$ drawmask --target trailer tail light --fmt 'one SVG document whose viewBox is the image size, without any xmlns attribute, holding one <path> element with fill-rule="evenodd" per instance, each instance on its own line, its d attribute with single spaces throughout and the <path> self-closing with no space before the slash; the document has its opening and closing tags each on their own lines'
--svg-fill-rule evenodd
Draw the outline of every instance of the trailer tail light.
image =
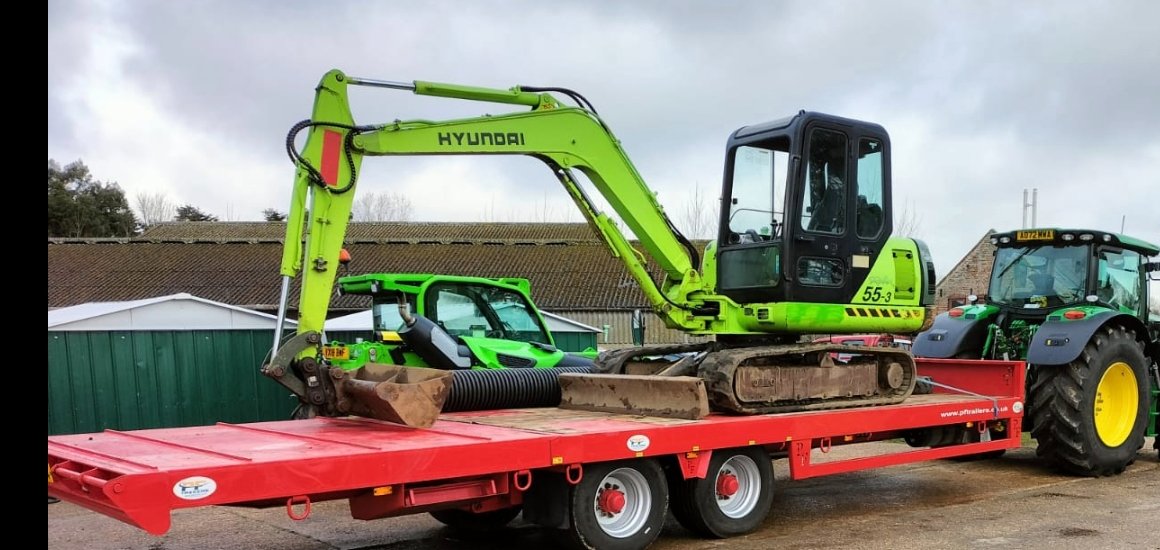
<svg viewBox="0 0 1160 550">
<path fill-rule="evenodd" d="M 951 317 L 955 317 L 956 318 L 961 317 L 964 313 L 963 309 L 956 308 L 948 311 L 948 315 Z"/>
<path fill-rule="evenodd" d="M 1079 310 L 1072 310 L 1064 312 L 1063 317 L 1070 320 L 1077 320 L 1082 319 L 1086 317 L 1086 312 Z"/>
</svg>

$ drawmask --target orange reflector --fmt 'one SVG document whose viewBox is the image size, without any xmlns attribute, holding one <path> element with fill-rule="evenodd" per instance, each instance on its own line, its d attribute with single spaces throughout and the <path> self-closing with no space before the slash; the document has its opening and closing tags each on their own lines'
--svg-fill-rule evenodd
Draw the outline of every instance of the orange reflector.
<svg viewBox="0 0 1160 550">
<path fill-rule="evenodd" d="M 951 317 L 961 317 L 964 313 L 962 309 L 955 308 L 948 311 L 948 315 Z"/>
<path fill-rule="evenodd" d="M 340 264 L 344 265 L 350 262 L 352 258 L 351 255 L 347 249 L 344 248 L 340 250 L 339 259 Z"/>
<path fill-rule="evenodd" d="M 1075 320 L 1082 319 L 1086 317 L 1086 312 L 1079 310 L 1070 310 L 1072 311 L 1067 311 L 1063 314 L 1064 318 L 1071 320 Z"/>
</svg>

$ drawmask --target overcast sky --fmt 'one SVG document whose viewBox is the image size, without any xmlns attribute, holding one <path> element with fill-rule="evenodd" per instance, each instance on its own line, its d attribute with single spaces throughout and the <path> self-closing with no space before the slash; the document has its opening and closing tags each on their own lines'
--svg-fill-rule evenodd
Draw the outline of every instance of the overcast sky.
<svg viewBox="0 0 1160 550">
<path fill-rule="evenodd" d="M 659 199 L 676 218 L 698 185 L 714 204 L 720 184 L 725 140 L 732 129 L 809 109 L 878 122 L 891 132 L 896 210 L 919 211 L 919 235 L 931 246 L 941 278 L 987 230 L 1019 228 L 1023 188 L 1039 188 L 1038 225 L 1085 226 L 1125 232 L 1160 243 L 1160 3 L 1154 0 L 1099 2 L 677 2 L 562 1 L 548 2 L 326 2 L 286 1 L 108 2 L 49 0 L 48 157 L 64 164 L 81 158 L 98 179 L 118 182 L 128 194 L 163 191 L 176 203 L 191 203 L 224 219 L 257 220 L 263 208 L 287 209 L 293 169 L 284 152 L 284 137 L 291 124 L 310 116 L 314 85 L 327 69 L 338 68 L 352 75 L 392 80 L 430 80 L 506 88 L 518 84 L 570 87 L 596 104 Z M 414 221 L 581 221 L 556 179 L 529 158 L 367 159 L 359 191 L 400 191 L 414 203 Z M 413 97 L 403 92 L 360 90 L 351 93 L 355 120 L 361 123 L 504 112 L 504 106 Z"/>
</svg>

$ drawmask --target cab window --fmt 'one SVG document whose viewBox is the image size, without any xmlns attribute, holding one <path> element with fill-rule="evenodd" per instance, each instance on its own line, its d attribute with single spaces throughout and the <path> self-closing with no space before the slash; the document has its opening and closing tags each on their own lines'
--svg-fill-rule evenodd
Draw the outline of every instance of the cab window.
<svg viewBox="0 0 1160 550">
<path fill-rule="evenodd" d="M 802 229 L 815 232 L 835 234 L 843 234 L 845 230 L 847 174 L 847 137 L 839 132 L 818 127 L 810 132 L 808 155 L 806 167 L 806 188 L 804 193 L 800 223 Z"/>
<path fill-rule="evenodd" d="M 1096 285 L 1096 294 L 1100 301 L 1111 305 L 1124 312 L 1135 313 L 1140 309 L 1141 299 L 1141 281 L 1140 272 L 1141 258 L 1138 253 L 1128 250 L 1119 250 L 1105 249 L 1100 252 Z"/>
</svg>

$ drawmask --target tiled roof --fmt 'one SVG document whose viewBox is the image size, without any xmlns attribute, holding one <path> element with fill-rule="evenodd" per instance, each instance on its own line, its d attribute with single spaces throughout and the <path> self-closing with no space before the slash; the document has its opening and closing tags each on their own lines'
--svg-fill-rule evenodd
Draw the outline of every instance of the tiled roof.
<svg viewBox="0 0 1160 550">
<path fill-rule="evenodd" d="M 346 238 L 347 243 L 367 242 L 442 243 L 514 242 L 529 243 L 598 242 L 598 236 L 586 223 L 448 223 L 426 222 L 356 222 L 349 225 Z M 285 223 L 251 222 L 172 222 L 159 224 L 147 230 L 132 240 L 149 242 L 281 242 L 285 232 Z"/>
<path fill-rule="evenodd" d="M 268 310 L 277 305 L 282 223 L 200 223 L 162 225 L 135 239 L 66 240 L 50 239 L 48 247 L 48 308 L 97 301 L 132 300 L 185 292 L 199 297 L 245 307 Z M 413 242 L 399 242 L 386 238 L 372 242 L 349 239 L 348 249 L 354 258 L 349 273 L 388 272 L 414 272 L 496 277 L 517 275 L 531 280 L 534 300 L 543 309 L 629 309 L 648 305 L 624 266 L 594 237 L 586 224 L 352 224 L 351 235 L 387 235 L 389 225 L 393 235 L 410 235 Z M 365 297 L 335 297 L 331 306 L 336 310 L 352 310 L 370 306 Z M 420 231 L 431 228 L 431 237 Z"/>
</svg>

